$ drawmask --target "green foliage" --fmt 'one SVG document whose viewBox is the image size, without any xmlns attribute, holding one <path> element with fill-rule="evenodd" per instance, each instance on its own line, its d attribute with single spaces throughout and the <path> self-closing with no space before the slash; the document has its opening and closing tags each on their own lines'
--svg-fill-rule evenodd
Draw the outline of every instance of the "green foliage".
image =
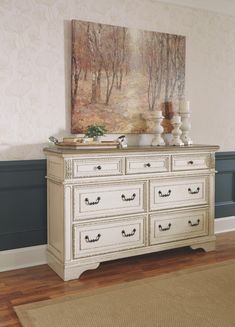
<svg viewBox="0 0 235 327">
<path fill-rule="evenodd" d="M 94 125 L 89 125 L 87 128 L 86 134 L 85 135 L 89 137 L 103 136 L 104 135 L 107 133 L 107 129 L 103 125 L 99 125 L 93 124 Z"/>
</svg>

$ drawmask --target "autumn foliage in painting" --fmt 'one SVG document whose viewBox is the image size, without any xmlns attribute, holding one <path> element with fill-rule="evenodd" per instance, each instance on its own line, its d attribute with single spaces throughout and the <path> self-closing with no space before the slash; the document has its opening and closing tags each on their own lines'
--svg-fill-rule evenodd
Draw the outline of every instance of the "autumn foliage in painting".
<svg viewBox="0 0 235 327">
<path fill-rule="evenodd" d="M 177 109 L 179 99 L 184 95 L 185 79 L 185 37 L 176 35 L 155 32 L 141 31 L 115 26 L 77 21 L 72 21 L 72 133 L 84 133 L 88 125 L 95 123 L 105 125 L 109 133 L 153 133 L 153 127 L 148 117 L 153 110 L 161 109 L 166 118 L 164 124 L 166 133 L 171 129 L 169 122 L 173 109 Z"/>
</svg>

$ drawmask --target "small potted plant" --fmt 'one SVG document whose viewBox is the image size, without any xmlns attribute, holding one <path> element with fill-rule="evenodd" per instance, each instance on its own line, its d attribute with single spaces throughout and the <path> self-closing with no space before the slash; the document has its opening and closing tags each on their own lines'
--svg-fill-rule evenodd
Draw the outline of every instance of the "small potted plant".
<svg viewBox="0 0 235 327">
<path fill-rule="evenodd" d="M 93 138 L 94 141 L 99 142 L 100 142 L 102 136 L 104 136 L 107 132 L 106 127 L 102 125 L 92 124 L 87 127 L 87 130 L 85 136 L 91 138 Z"/>
</svg>

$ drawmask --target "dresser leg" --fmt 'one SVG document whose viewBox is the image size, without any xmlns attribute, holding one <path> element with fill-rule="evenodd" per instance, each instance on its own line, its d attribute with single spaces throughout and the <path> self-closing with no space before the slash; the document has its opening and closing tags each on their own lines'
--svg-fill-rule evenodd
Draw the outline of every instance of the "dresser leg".
<svg viewBox="0 0 235 327">
<path fill-rule="evenodd" d="M 193 250 L 201 248 L 202 249 L 206 252 L 215 251 L 216 247 L 216 245 L 215 241 L 209 241 L 211 242 L 200 243 L 194 244 L 190 246 Z"/>
<path fill-rule="evenodd" d="M 91 270 L 95 269 L 99 267 L 100 263 L 91 263 L 93 264 L 88 264 L 80 266 L 70 267 L 66 267 L 64 271 L 64 276 L 62 277 L 64 281 L 72 280 L 73 279 L 79 279 L 79 278 L 83 272 L 88 271 L 86 270 Z"/>
<path fill-rule="evenodd" d="M 47 257 L 48 265 L 65 281 L 76 279 L 78 279 L 84 271 L 95 269 L 98 268 L 100 264 L 99 262 L 86 264 L 82 265 L 65 265 L 61 262 L 52 254 L 48 251 L 47 252 Z"/>
</svg>

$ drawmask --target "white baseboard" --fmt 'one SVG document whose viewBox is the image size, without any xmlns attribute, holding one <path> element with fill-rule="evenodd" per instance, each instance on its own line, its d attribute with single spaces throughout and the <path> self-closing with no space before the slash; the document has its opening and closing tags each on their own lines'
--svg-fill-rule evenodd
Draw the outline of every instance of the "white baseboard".
<svg viewBox="0 0 235 327">
<path fill-rule="evenodd" d="M 215 219 L 215 234 L 225 233 L 226 232 L 235 231 L 235 216 L 233 216 L 229 217 L 219 218 Z"/>
<path fill-rule="evenodd" d="M 0 272 L 18 269 L 28 267 L 35 266 L 48 263 L 47 262 L 46 251 L 47 246 L 45 245 L 38 245 L 40 246 L 35 246 L 16 249 L 3 251 L 0 251 Z"/>
<path fill-rule="evenodd" d="M 23 248 L 4 251 L 0 251 L 0 272 L 13 270 L 28 267 L 35 266 L 43 264 L 47 264 L 47 260 L 46 251 L 47 245 L 41 245 L 37 246 Z M 223 233 L 233 231 L 235 231 L 235 216 L 231 216 L 233 217 L 229 217 L 219 218 L 215 219 L 215 234 Z"/>
</svg>

